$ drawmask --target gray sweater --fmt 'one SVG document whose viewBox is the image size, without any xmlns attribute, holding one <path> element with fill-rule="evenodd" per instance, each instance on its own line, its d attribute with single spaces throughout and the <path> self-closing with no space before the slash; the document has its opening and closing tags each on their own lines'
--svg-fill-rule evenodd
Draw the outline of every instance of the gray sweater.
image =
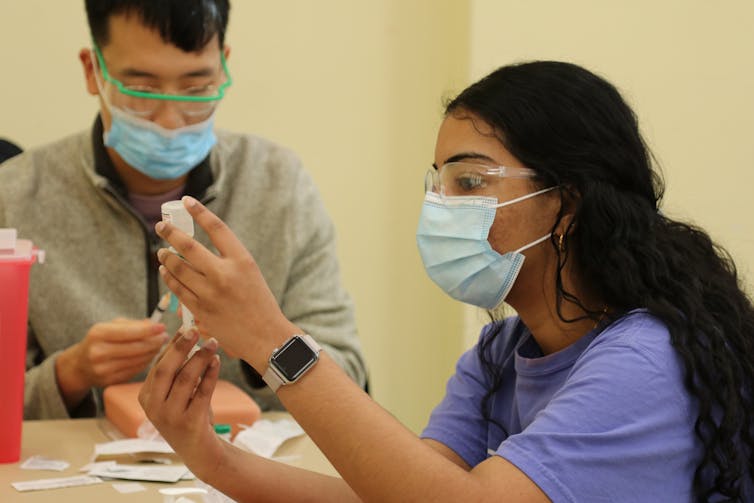
<svg viewBox="0 0 754 503">
<path fill-rule="evenodd" d="M 23 154 L 0 166 L 0 227 L 17 227 L 19 237 L 30 239 L 48 255 L 45 264 L 32 267 L 29 298 L 29 322 L 24 417 L 30 419 L 69 417 L 56 383 L 54 368 L 58 353 L 82 339 L 93 324 L 119 317 L 146 318 L 166 288 L 157 278 L 153 252 L 161 245 L 110 179 L 94 169 L 99 122 L 93 131 L 83 132 Z M 333 227 L 312 181 L 292 152 L 256 136 L 217 131 L 218 140 L 210 155 L 201 200 L 231 228 L 251 252 L 285 315 L 303 330 L 312 335 L 335 360 L 362 386 L 367 375 L 355 326 L 352 304 L 340 281 Z M 281 407 L 275 396 L 250 375 L 248 365 L 221 352 L 221 378 L 234 382 L 254 397 L 263 409 Z M 96 390 L 71 416 L 86 416 L 101 413 L 101 390 Z M 163 320 L 172 334 L 181 321 L 171 312 Z M 205 233 L 197 226 L 195 238 L 214 251 Z"/>
</svg>

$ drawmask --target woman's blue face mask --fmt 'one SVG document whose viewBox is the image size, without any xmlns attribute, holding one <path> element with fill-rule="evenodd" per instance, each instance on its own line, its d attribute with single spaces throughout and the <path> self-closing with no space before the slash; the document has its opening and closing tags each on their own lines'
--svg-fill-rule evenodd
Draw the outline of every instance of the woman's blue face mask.
<svg viewBox="0 0 754 503">
<path fill-rule="evenodd" d="M 526 258 L 521 252 L 549 239 L 550 233 L 516 250 L 500 254 L 491 247 L 488 241 L 489 231 L 495 218 L 497 208 L 513 204 L 550 191 L 556 187 L 550 187 L 500 204 L 495 197 L 473 196 L 442 196 L 430 191 L 426 193 L 417 231 L 417 243 L 426 272 L 432 280 L 454 299 L 483 308 L 492 309 L 499 305 L 508 295 Z"/>
</svg>

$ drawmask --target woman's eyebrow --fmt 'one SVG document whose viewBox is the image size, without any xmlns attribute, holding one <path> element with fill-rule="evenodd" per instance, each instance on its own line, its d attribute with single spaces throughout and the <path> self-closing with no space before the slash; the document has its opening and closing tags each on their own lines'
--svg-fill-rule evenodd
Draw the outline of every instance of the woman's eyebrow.
<svg viewBox="0 0 754 503">
<path fill-rule="evenodd" d="M 476 152 L 463 152 L 454 155 L 446 159 L 442 164 L 467 160 L 480 160 L 493 163 L 497 162 L 488 155 Z M 433 167 L 438 168 L 436 164 L 433 163 Z"/>
</svg>

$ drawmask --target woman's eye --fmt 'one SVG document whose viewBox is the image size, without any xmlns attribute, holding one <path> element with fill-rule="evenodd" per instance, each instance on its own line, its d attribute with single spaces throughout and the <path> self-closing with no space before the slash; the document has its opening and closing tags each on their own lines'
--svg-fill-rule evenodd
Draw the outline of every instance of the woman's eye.
<svg viewBox="0 0 754 503">
<path fill-rule="evenodd" d="M 468 192 L 480 189 L 486 185 L 483 176 L 476 174 L 465 174 L 467 175 L 459 176 L 456 180 L 456 184 L 460 190 Z"/>
</svg>

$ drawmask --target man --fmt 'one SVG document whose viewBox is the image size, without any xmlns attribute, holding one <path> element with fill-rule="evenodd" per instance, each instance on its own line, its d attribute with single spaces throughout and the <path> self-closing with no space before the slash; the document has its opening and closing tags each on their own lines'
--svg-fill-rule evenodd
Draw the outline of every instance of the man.
<svg viewBox="0 0 754 503">
<path fill-rule="evenodd" d="M 281 308 L 292 321 L 315 338 L 358 383 L 365 385 L 366 375 L 349 298 L 340 285 L 332 225 L 312 182 L 291 152 L 260 138 L 213 129 L 214 111 L 231 82 L 226 63 L 230 50 L 223 42 L 230 8 L 227 0 L 85 0 L 93 44 L 79 53 L 88 92 L 100 98 L 100 113 L 91 129 L 14 158 L 0 169 L 0 227 L 13 227 L 47 252 L 48 262 L 32 272 L 29 305 L 29 327 L 24 415 L 27 419 L 91 416 L 101 411 L 100 390 L 107 385 L 142 379 L 152 360 L 179 323 L 176 314 L 165 315 L 164 324 L 146 319 L 167 289 L 159 280 L 155 252 L 163 245 L 152 229 L 160 217 L 160 204 L 189 194 L 202 201 L 225 220 L 254 255 Z M 245 363 L 223 354 L 223 377 L 244 388 L 264 409 L 280 405 L 258 375 Z M 209 245 L 206 235 L 197 231 L 196 239 Z"/>
</svg>

